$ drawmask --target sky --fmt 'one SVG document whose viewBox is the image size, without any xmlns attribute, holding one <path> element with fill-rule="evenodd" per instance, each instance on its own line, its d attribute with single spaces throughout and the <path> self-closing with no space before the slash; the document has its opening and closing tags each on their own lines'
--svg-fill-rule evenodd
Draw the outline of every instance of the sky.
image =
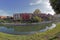
<svg viewBox="0 0 60 40">
<path fill-rule="evenodd" d="M 43 13 L 47 13 L 45 14 L 49 13 L 53 15 L 55 13 L 51 6 L 50 5 L 49 0 L 0 0 L 0 16 L 11 16 L 16 13 L 30 13 L 34 12 L 35 9 L 41 9 L 39 10 Z"/>
</svg>

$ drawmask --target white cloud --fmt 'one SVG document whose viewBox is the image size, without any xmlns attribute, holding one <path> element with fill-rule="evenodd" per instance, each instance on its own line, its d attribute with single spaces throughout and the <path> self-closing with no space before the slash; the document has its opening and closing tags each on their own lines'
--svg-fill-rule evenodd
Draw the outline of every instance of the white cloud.
<svg viewBox="0 0 60 40">
<path fill-rule="evenodd" d="M 43 4 L 45 4 L 46 12 L 47 13 L 49 13 L 53 15 L 54 13 L 55 15 L 55 13 L 52 8 L 49 2 L 49 0 L 48 1 Z"/>
<path fill-rule="evenodd" d="M 50 6 L 49 0 L 39 0 L 33 3 L 30 3 L 31 6 L 33 6 L 33 5 L 38 5 L 39 4 L 41 5 L 40 8 L 42 8 L 41 10 L 42 10 L 42 12 L 49 13 L 53 15 L 54 14 L 54 12 L 51 6 Z M 43 11 L 43 10 L 45 10 Z M 43 7 L 43 8 L 42 7 Z"/>
<path fill-rule="evenodd" d="M 37 2 L 33 2 L 29 4 L 31 5 L 37 5 L 41 3 L 41 0 L 37 0 Z"/>
<path fill-rule="evenodd" d="M 0 10 L 0 16 L 9 16 L 9 14 L 3 10 Z"/>
</svg>

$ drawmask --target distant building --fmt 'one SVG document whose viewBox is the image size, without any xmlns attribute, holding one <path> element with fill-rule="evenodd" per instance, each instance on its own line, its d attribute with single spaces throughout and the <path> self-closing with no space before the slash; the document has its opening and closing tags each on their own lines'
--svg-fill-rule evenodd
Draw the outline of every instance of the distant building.
<svg viewBox="0 0 60 40">
<path fill-rule="evenodd" d="M 8 17 L 6 16 L 0 16 L 0 19 L 4 19 Z"/>
<path fill-rule="evenodd" d="M 55 14 L 54 17 L 56 17 L 60 18 L 60 14 Z"/>
<path fill-rule="evenodd" d="M 60 22 L 60 14 L 55 14 L 54 16 L 54 20 L 59 20 Z"/>
<path fill-rule="evenodd" d="M 17 13 L 13 15 L 14 20 L 19 20 L 20 18 L 20 12 L 18 15 Z"/>
<path fill-rule="evenodd" d="M 35 16 L 37 16 L 41 18 L 42 18 L 42 19 L 47 21 L 49 16 L 50 17 L 53 15 L 42 13 L 38 14 L 30 13 L 17 13 L 13 15 L 14 20 L 20 20 L 20 19 L 24 20 L 28 20 Z"/>
<path fill-rule="evenodd" d="M 23 13 L 25 14 L 20 14 L 20 16 L 23 20 L 27 20 L 31 19 L 32 15 L 32 13 Z"/>
<path fill-rule="evenodd" d="M 43 21 L 53 20 L 53 15 L 44 13 L 39 13 L 41 14 L 34 14 L 34 15 L 39 17 L 43 19 Z"/>
<path fill-rule="evenodd" d="M 6 18 L 10 19 L 14 19 L 13 18 L 12 16 L 0 16 L 0 19 L 8 19 Z"/>
<path fill-rule="evenodd" d="M 25 20 L 29 20 L 31 17 L 32 13 L 21 13 L 17 14 L 17 13 L 13 15 L 14 20 L 18 20 L 22 19 Z"/>
<path fill-rule="evenodd" d="M 13 17 L 11 16 L 7 16 L 7 18 L 5 19 L 13 20 Z"/>
</svg>

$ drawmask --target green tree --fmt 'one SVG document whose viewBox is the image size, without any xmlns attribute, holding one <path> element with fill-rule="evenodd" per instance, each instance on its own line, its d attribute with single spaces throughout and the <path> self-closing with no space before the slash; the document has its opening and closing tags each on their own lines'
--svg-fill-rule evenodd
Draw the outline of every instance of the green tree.
<svg viewBox="0 0 60 40">
<path fill-rule="evenodd" d="M 37 9 L 32 13 L 34 14 L 32 18 L 32 22 L 41 22 L 42 18 L 37 15 L 41 13 L 42 12 L 38 9 Z"/>
<path fill-rule="evenodd" d="M 42 18 L 37 16 L 35 16 L 35 19 L 39 22 L 43 21 L 42 20 Z"/>
<path fill-rule="evenodd" d="M 37 9 L 32 13 L 36 14 L 40 14 L 42 12 L 38 9 Z"/>
<path fill-rule="evenodd" d="M 35 16 L 32 18 L 32 22 L 41 22 L 42 20 L 42 18 L 37 16 Z"/>
<path fill-rule="evenodd" d="M 60 14 L 60 0 L 50 0 L 50 3 L 52 7 L 56 13 L 56 14 Z"/>
</svg>

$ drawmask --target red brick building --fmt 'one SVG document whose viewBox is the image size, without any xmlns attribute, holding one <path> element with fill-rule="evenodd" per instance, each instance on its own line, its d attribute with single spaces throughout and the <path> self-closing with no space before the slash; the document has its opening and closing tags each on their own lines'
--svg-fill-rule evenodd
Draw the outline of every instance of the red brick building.
<svg viewBox="0 0 60 40">
<path fill-rule="evenodd" d="M 25 14 L 20 14 L 20 17 L 24 20 L 29 20 L 31 18 L 31 14 L 27 13 L 23 13 Z"/>
</svg>

